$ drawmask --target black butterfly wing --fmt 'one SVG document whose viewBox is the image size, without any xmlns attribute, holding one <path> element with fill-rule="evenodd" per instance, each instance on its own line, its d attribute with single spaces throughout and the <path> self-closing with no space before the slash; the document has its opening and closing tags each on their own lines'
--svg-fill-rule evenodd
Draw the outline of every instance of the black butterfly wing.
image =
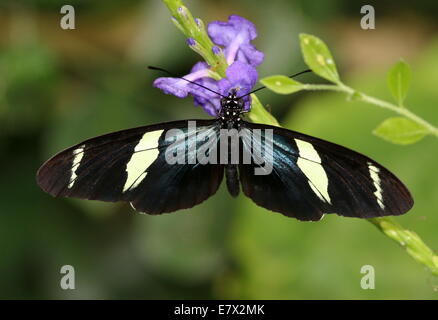
<svg viewBox="0 0 438 320">
<path fill-rule="evenodd" d="M 46 192 L 57 197 L 69 197 L 107 201 L 111 202 L 120 201 L 130 202 L 136 210 L 152 214 L 159 214 L 192 207 L 208 198 L 216 192 L 222 180 L 223 174 L 223 166 L 218 164 L 202 164 L 197 161 L 194 150 L 208 146 L 213 150 L 216 145 L 220 124 L 215 120 L 183 120 L 130 129 L 108 134 L 87 140 L 63 151 L 48 160 L 37 172 L 37 183 Z M 196 121 L 196 128 L 193 124 L 189 121 Z M 174 163 L 168 162 L 168 157 L 172 159 Z"/>
<path fill-rule="evenodd" d="M 267 152 L 262 154 L 266 157 L 271 151 L 272 161 L 272 173 L 264 175 L 256 175 L 254 169 L 263 167 L 259 158 L 257 163 L 239 165 L 239 171 L 243 192 L 257 204 L 268 209 L 301 220 L 320 220 L 325 213 L 335 213 L 339 215 L 351 217 L 368 218 L 391 215 L 399 215 L 408 211 L 413 205 L 413 200 L 408 190 L 397 177 L 378 163 L 363 155 L 341 146 L 310 136 L 282 128 L 245 122 L 241 124 L 241 137 L 244 152 L 251 152 L 253 161 L 265 142 L 272 143 L 272 149 L 266 148 Z M 255 132 L 261 132 L 262 139 L 254 139 Z M 268 128 L 272 134 L 266 134 Z"/>
</svg>

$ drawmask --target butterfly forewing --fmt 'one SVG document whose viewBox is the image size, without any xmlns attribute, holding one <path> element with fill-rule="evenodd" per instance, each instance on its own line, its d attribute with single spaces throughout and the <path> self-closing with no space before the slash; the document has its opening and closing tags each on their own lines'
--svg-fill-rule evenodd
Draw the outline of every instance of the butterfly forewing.
<svg viewBox="0 0 438 320">
<path fill-rule="evenodd" d="M 336 213 L 343 216 L 369 218 L 381 216 L 403 214 L 413 206 L 413 200 L 407 188 L 392 173 L 376 162 L 363 155 L 338 145 L 296 132 L 281 128 L 258 124 L 242 122 L 242 135 L 243 151 L 258 155 L 257 149 L 267 142 L 272 144 L 272 173 L 265 175 L 256 175 L 254 170 L 258 164 L 239 164 L 239 171 L 243 192 L 257 204 L 268 209 L 302 220 L 320 220 L 324 213 Z M 255 131 L 261 131 L 263 136 L 262 143 L 254 143 L 253 135 Z M 266 135 L 267 130 L 271 130 L 272 135 Z"/>
<path fill-rule="evenodd" d="M 216 147 L 220 124 L 215 120 L 183 120 L 136 128 L 112 133 L 84 141 L 54 156 L 41 167 L 37 175 L 37 182 L 43 190 L 54 196 L 113 201 L 123 200 L 131 203 L 134 208 L 142 212 L 157 214 L 191 207 L 205 200 L 217 191 L 223 176 L 223 166 L 219 164 L 199 163 L 194 152 L 207 144 L 212 150 Z M 176 156 L 183 157 L 177 163 L 169 163 L 168 159 L 169 155 L 178 160 Z M 178 134 L 168 134 L 170 130 L 179 130 Z M 192 121 L 196 124 L 196 128 L 190 125 Z"/>
</svg>

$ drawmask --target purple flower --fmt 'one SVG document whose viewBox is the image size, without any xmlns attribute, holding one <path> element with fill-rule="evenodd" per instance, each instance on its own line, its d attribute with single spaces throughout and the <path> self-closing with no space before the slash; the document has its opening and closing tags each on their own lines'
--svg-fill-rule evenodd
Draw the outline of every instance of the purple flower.
<svg viewBox="0 0 438 320">
<path fill-rule="evenodd" d="M 227 22 L 216 21 L 212 22 L 208 25 L 208 34 L 215 44 L 226 47 L 224 50 L 227 62 L 230 64 L 235 60 L 245 62 L 255 67 L 263 62 L 264 54 L 256 49 L 250 42 L 257 37 L 256 29 L 253 23 L 237 15 L 231 15 Z"/>
<path fill-rule="evenodd" d="M 172 94 L 180 98 L 183 98 L 190 94 L 194 97 L 194 104 L 203 108 L 210 116 L 217 116 L 221 108 L 220 103 L 221 96 L 227 96 L 233 88 L 236 90 L 239 96 L 243 96 L 251 91 L 258 79 L 258 75 L 255 67 L 261 63 L 263 59 L 263 53 L 256 50 L 254 46 L 249 42 L 256 37 L 255 26 L 249 21 L 241 17 L 233 15 L 229 17 L 228 22 L 211 22 L 208 27 L 208 32 L 213 41 L 216 45 L 212 49 L 214 54 L 218 54 L 223 51 L 229 65 L 226 71 L 226 78 L 217 81 L 210 76 L 208 63 L 202 62 L 195 64 L 190 73 L 182 78 L 163 77 L 154 80 L 154 86 L 162 90 L 167 94 Z M 245 110 L 249 110 L 251 101 L 250 95 L 244 98 L 245 106 Z M 196 45 L 196 41 L 192 38 L 188 38 L 186 43 L 190 46 Z M 209 89 L 208 90 L 185 80 L 195 82 Z M 223 50 L 218 46 L 223 46 Z"/>
</svg>

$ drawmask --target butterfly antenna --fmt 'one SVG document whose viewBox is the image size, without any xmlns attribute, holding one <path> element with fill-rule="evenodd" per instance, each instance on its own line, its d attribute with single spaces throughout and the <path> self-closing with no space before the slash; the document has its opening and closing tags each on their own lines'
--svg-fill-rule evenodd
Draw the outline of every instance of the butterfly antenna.
<svg viewBox="0 0 438 320">
<path fill-rule="evenodd" d="M 258 91 L 262 90 L 262 89 L 266 88 L 266 86 L 262 86 L 262 87 L 256 89 L 244 95 L 239 97 L 239 99 L 240 99 L 249 95 Z M 293 78 L 300 75 L 305 73 L 312 72 L 312 70 L 308 69 L 303 71 L 302 71 L 298 73 L 294 74 L 290 76 L 289 77 L 289 78 Z"/>
<path fill-rule="evenodd" d="M 224 98 L 226 98 L 227 97 L 205 86 L 195 82 L 187 79 L 183 77 L 180 77 L 174 74 L 169 71 L 159 67 L 152 66 L 148 66 L 148 69 L 153 70 L 164 72 L 172 77 L 178 78 L 186 81 L 193 84 L 203 88 Z"/>
</svg>

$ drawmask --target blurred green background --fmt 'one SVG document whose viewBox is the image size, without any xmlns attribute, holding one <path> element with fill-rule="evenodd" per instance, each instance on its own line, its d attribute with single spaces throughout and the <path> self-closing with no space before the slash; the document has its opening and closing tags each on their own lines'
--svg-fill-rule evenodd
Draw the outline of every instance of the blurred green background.
<svg viewBox="0 0 438 320">
<path fill-rule="evenodd" d="M 223 184 L 217 195 L 193 209 L 162 216 L 138 215 L 128 205 L 52 198 L 36 187 L 35 174 L 39 166 L 52 154 L 92 136 L 131 127 L 178 119 L 208 117 L 190 101 L 165 95 L 150 85 L 158 75 L 145 69 L 148 64 L 161 66 L 183 75 L 201 58 L 188 48 L 181 33 L 174 27 L 164 4 L 157 0 L 143 1 L 137 0 L 73 1 L 76 11 L 76 30 L 63 30 L 59 27 L 61 7 L 66 1 L 54 0 L 0 1 L 0 7 L 0 298 L 61 299 L 95 298 L 144 299 L 192 298 L 321 299 L 438 299 L 438 281 L 368 222 L 331 215 L 317 223 L 305 223 L 259 208 L 243 196 L 232 201 Z M 258 29 L 257 47 L 267 55 L 258 70 L 261 77 L 273 74 L 290 74 L 306 69 L 299 49 L 298 32 L 316 34 L 329 45 L 345 82 L 370 94 L 391 100 L 386 84 L 386 70 L 401 56 L 413 66 L 413 82 L 406 103 L 412 110 L 434 124 L 438 125 L 438 24 L 438 4 L 435 0 L 410 2 L 333 0 L 329 1 L 285 1 L 240 0 L 212 1 L 188 0 L 185 5 L 205 22 L 225 19 L 231 14 L 239 14 L 253 21 Z M 308 92 L 282 97 L 266 90 L 258 95 L 284 126 L 347 146 L 370 156 L 395 172 L 413 192 L 416 203 L 411 213 L 396 219 L 405 226 L 416 231 L 434 250 L 438 249 L 438 182 L 437 175 L 438 141 L 429 137 L 414 145 L 404 147 L 392 145 L 372 135 L 371 130 L 391 114 L 376 107 L 346 101 L 344 97 L 336 93 Z M 362 30 L 360 9 L 363 4 L 373 4 L 376 11 L 376 30 Z M 62 265 L 73 265 L 76 272 L 76 289 L 64 291 L 59 286 Z M 376 290 L 361 290 L 362 265 L 373 265 L 376 272 Z M 313 83 L 323 81 L 312 75 L 304 75 L 300 80 Z"/>
</svg>

